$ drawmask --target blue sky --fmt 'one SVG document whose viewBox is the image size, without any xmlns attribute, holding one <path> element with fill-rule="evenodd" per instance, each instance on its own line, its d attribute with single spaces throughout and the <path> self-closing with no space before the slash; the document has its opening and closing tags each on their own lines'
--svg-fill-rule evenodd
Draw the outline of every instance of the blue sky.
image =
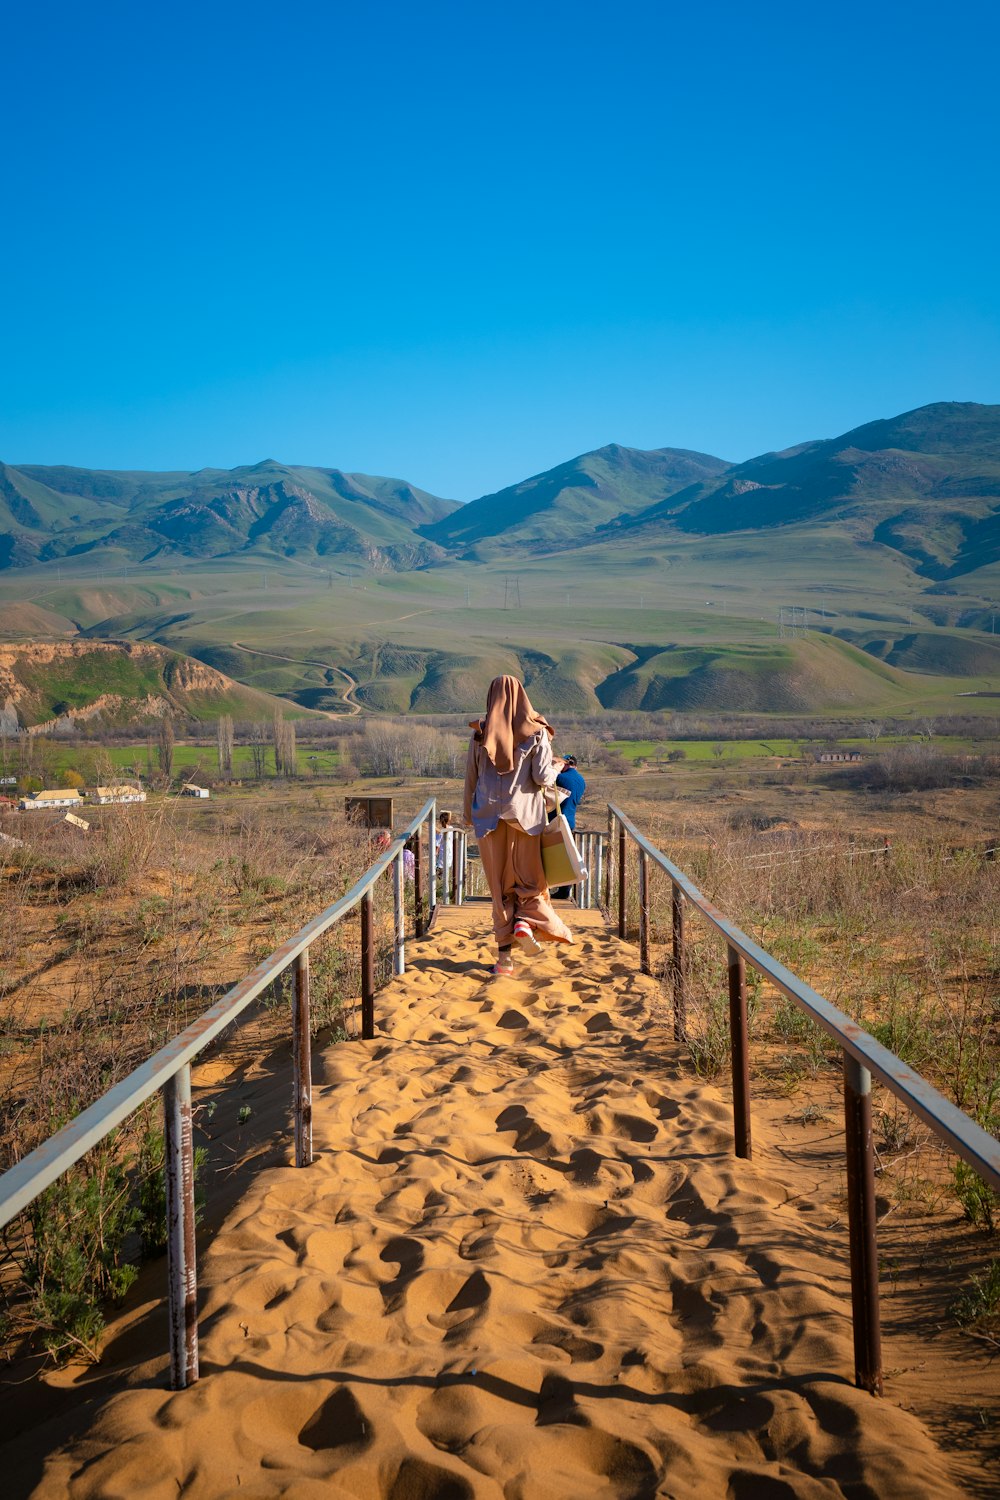
<svg viewBox="0 0 1000 1500">
<path fill-rule="evenodd" d="M 997 48 L 1000 26 L 995 5 L 729 3 L 389 0 L 384 3 L 102 3 L 6 7 L 0 26 L 3 126 L 0 148 L 0 459 L 122 468 L 194 468 L 276 458 L 402 476 L 437 493 L 467 500 L 607 442 L 696 448 L 737 460 L 936 400 L 1000 401 Z"/>
</svg>

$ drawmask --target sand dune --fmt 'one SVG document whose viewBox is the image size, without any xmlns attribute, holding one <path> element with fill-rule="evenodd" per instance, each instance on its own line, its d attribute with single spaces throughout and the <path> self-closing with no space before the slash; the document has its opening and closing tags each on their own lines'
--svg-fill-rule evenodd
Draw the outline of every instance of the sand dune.
<svg viewBox="0 0 1000 1500">
<path fill-rule="evenodd" d="M 694 1078 L 674 1047 L 657 985 L 635 974 L 633 953 L 599 930 L 582 931 L 571 955 L 549 952 L 511 980 L 489 981 L 485 918 L 480 933 L 442 930 L 411 949 L 411 970 L 380 996 L 380 1040 L 342 1044 L 323 1054 L 316 1103 L 318 1161 L 305 1171 L 274 1167 L 259 1173 L 202 1258 L 202 1381 L 187 1392 L 166 1392 L 161 1371 L 105 1402 L 79 1434 L 32 1471 L 32 1494 L 97 1500 L 291 1496 L 383 1500 L 638 1500 L 642 1497 L 776 1498 L 956 1496 L 944 1459 L 916 1418 L 854 1390 L 844 1266 L 807 1204 L 791 1204 L 776 1172 L 733 1159 L 728 1106 L 717 1091 Z"/>
</svg>

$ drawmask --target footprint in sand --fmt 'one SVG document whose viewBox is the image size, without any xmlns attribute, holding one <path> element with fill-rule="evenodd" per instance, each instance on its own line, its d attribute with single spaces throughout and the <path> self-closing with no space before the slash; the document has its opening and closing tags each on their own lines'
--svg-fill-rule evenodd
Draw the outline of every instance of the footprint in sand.
<svg viewBox="0 0 1000 1500">
<path fill-rule="evenodd" d="M 516 1132 L 514 1146 L 517 1151 L 537 1152 L 548 1146 L 552 1139 L 550 1133 L 541 1128 L 522 1105 L 511 1105 L 500 1114 L 495 1121 L 496 1129 L 501 1133 Z"/>
<path fill-rule="evenodd" d="M 504 1029 L 520 1029 L 527 1028 L 530 1024 L 529 1019 L 519 1011 L 509 1008 L 496 1022 L 497 1026 Z"/>
<path fill-rule="evenodd" d="M 360 1454 L 374 1442 L 374 1425 L 366 1416 L 352 1392 L 342 1385 L 327 1398 L 302 1428 L 298 1435 L 299 1444 L 317 1451 L 332 1449 L 350 1449 Z"/>
<path fill-rule="evenodd" d="M 550 1346 L 561 1351 L 574 1363 L 581 1362 L 590 1362 L 601 1358 L 604 1353 L 604 1345 L 596 1341 L 584 1338 L 573 1330 L 554 1327 L 548 1327 L 537 1333 L 532 1341 L 534 1345 Z"/>
<path fill-rule="evenodd" d="M 390 1280 L 381 1284 L 380 1289 L 386 1311 L 391 1312 L 400 1304 L 410 1284 L 422 1269 L 424 1261 L 424 1247 L 416 1240 L 401 1235 L 390 1240 L 380 1252 L 379 1258 L 383 1263 L 399 1265 L 398 1274 Z"/>
<path fill-rule="evenodd" d="M 491 1288 L 484 1274 L 477 1269 L 466 1280 L 452 1298 L 441 1314 L 428 1313 L 427 1321 L 431 1326 L 444 1332 L 447 1338 L 455 1338 L 479 1321 L 490 1299 Z"/>
</svg>

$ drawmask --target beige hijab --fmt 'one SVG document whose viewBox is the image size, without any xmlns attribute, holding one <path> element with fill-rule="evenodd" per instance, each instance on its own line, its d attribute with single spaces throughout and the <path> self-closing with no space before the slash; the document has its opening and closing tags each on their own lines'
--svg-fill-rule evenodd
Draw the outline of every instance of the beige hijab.
<svg viewBox="0 0 1000 1500">
<path fill-rule="evenodd" d="M 482 743 L 497 772 L 504 773 L 514 769 L 514 748 L 535 735 L 544 728 L 551 737 L 555 732 L 544 718 L 533 709 L 523 685 L 516 679 L 506 674 L 495 678 L 490 684 L 485 719 L 472 721 L 470 725 L 476 732 L 475 738 Z"/>
</svg>

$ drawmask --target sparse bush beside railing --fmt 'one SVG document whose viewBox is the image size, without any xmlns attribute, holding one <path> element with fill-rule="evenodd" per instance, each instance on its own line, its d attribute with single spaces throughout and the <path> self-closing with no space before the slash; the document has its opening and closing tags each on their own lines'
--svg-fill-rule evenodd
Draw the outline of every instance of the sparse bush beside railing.
<svg viewBox="0 0 1000 1500">
<path fill-rule="evenodd" d="M 0 991 L 6 1022 L 0 1058 L 0 1171 L 14 1164 L 54 1129 L 105 1092 L 202 1011 L 254 962 L 350 887 L 371 860 L 368 836 L 316 806 L 275 824 L 262 809 L 214 825 L 211 838 L 194 832 L 186 805 L 174 803 L 162 810 L 115 808 L 95 843 L 57 826 L 28 830 L 29 847 L 3 859 L 9 870 L 0 917 Z M 95 1348 L 103 1327 L 102 1305 L 127 1290 L 135 1260 L 161 1243 L 162 1137 L 142 1110 L 96 1152 L 90 1154 L 0 1236 L 0 1333 L 8 1344 L 28 1337 L 61 1357 Z M 353 1003 L 361 990 L 356 933 L 334 930 L 314 948 L 313 1027 L 333 1041 L 355 1029 Z M 55 918 L 49 945 L 58 956 L 81 955 L 63 1011 L 42 1025 L 26 1007 L 31 968 L 22 968 L 26 913 L 40 899 Z M 246 1023 L 248 1044 L 264 1050 L 288 1039 L 287 997 L 277 1007 L 265 1004 Z M 387 881 L 376 894 L 377 973 L 391 970 L 392 921 Z M 233 945 L 239 932 L 248 947 Z"/>
<path fill-rule="evenodd" d="M 934 1081 L 957 1104 L 994 1132 L 1000 1129 L 997 1101 L 1000 1097 L 1000 928 L 1000 863 L 975 850 L 956 850 L 942 840 L 898 839 L 888 847 L 878 838 L 863 843 L 835 833 L 769 835 L 714 819 L 677 831 L 652 815 L 650 833 L 713 902 L 764 947 L 860 1023 L 887 1047 Z M 696 1066 L 706 1074 L 720 1073 L 728 1065 L 729 1047 L 725 968 L 716 942 L 699 923 L 688 932 L 688 1034 Z M 750 1029 L 760 1042 L 776 1050 L 770 1065 L 813 1076 L 840 1054 L 796 1007 L 758 986 L 750 970 Z M 669 882 L 651 871 L 651 938 L 660 972 L 669 981 L 671 914 Z M 955 1185 L 968 1201 L 967 1215 L 985 1228 L 995 1204 L 982 1205 L 965 1177 Z M 638 926 L 638 884 L 633 863 L 627 883 L 627 922 L 631 934 Z"/>
</svg>

